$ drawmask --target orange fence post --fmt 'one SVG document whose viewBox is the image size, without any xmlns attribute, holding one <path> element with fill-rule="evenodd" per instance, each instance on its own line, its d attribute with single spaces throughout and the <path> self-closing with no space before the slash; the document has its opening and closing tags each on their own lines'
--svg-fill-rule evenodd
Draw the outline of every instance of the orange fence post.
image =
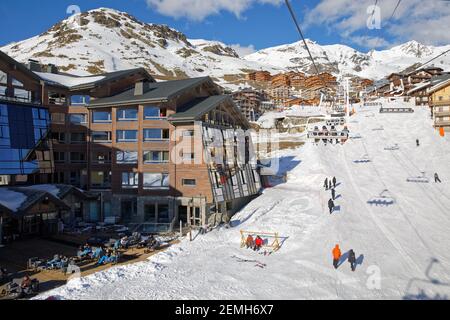
<svg viewBox="0 0 450 320">
<path fill-rule="evenodd" d="M 439 132 L 441 137 L 444 137 L 445 135 L 444 127 L 440 127 Z"/>
</svg>

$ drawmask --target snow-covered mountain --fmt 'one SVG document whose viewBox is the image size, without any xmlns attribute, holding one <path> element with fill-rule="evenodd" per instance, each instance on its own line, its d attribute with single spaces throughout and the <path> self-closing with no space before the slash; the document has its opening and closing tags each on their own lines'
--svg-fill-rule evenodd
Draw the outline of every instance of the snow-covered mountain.
<svg viewBox="0 0 450 320">
<path fill-rule="evenodd" d="M 167 26 L 143 23 L 126 13 L 106 8 L 100 8 L 73 16 L 56 24 L 46 32 L 32 38 L 16 43 L 10 44 L 0 49 L 21 62 L 25 62 L 31 58 L 36 59 L 43 63 L 51 63 L 59 66 L 61 71 L 80 75 L 95 74 L 137 67 L 145 67 L 158 78 L 167 79 L 208 75 L 219 80 L 226 78 L 231 82 L 233 77 L 228 75 L 244 74 L 251 70 L 267 70 L 278 73 L 280 69 L 241 59 L 232 48 L 220 42 L 203 40 L 190 40 L 182 33 Z"/>
<path fill-rule="evenodd" d="M 450 49 L 450 45 L 440 47 L 426 46 L 415 41 L 411 41 L 387 50 L 379 51 L 371 51 L 368 53 L 361 53 L 350 47 L 343 45 L 320 45 L 312 40 L 307 40 L 308 46 L 321 71 L 328 71 L 335 74 L 339 73 L 346 74 L 355 75 L 376 80 L 394 72 L 399 72 L 409 67 L 414 64 L 426 62 L 438 55 Z M 313 72 L 312 63 L 303 42 L 296 42 L 296 43 L 265 49 L 252 54 L 245 57 L 245 60 L 273 66 L 280 68 L 292 70 L 298 70 L 306 72 Z M 450 70 L 450 53 L 437 59 L 430 64 L 444 69 L 445 70 Z"/>
<path fill-rule="evenodd" d="M 302 42 L 265 49 L 242 58 L 228 45 L 215 41 L 189 39 L 186 35 L 165 25 L 143 23 L 130 15 L 113 9 L 100 8 L 73 16 L 58 23 L 44 33 L 29 39 L 5 46 L 0 49 L 19 61 L 24 62 L 31 58 L 46 64 L 51 63 L 57 65 L 61 71 L 81 75 L 96 74 L 137 67 L 145 67 L 158 79 L 168 79 L 209 75 L 221 84 L 233 89 L 245 85 L 244 74 L 256 70 L 266 70 L 272 73 L 294 70 L 313 73 L 312 64 Z M 414 41 L 386 50 L 363 53 L 344 45 L 324 45 L 308 40 L 309 46 L 320 69 L 335 74 L 348 74 L 374 79 L 379 79 L 393 72 L 399 72 L 416 63 L 423 63 L 440 53 L 450 49 L 450 45 L 441 47 L 426 46 Z M 445 69 L 450 69 L 450 54 L 436 60 L 434 64 Z"/>
</svg>

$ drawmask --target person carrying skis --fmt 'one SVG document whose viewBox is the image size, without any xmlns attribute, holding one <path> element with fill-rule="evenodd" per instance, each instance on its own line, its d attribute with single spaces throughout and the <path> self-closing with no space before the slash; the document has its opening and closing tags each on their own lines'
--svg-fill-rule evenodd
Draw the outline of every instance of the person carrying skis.
<svg viewBox="0 0 450 320">
<path fill-rule="evenodd" d="M 331 189 L 332 200 L 334 201 L 336 198 L 336 192 L 334 188 Z"/>
<path fill-rule="evenodd" d="M 339 266 L 339 262 L 342 256 L 340 248 L 338 244 L 336 244 L 336 245 L 332 252 L 333 256 L 333 265 L 336 270 Z"/>
<path fill-rule="evenodd" d="M 435 173 L 434 175 L 435 179 L 435 183 L 439 183 L 437 182 L 442 183 L 439 177 L 438 173 Z"/>
<path fill-rule="evenodd" d="M 326 178 L 324 182 L 324 187 L 327 191 L 328 189 L 328 178 Z"/>
<path fill-rule="evenodd" d="M 356 257 L 355 253 L 353 249 L 352 248 L 349 252 L 348 261 L 349 262 L 351 266 L 351 270 L 354 272 L 356 268 Z"/>
<path fill-rule="evenodd" d="M 334 188 L 336 188 L 337 181 L 336 177 L 333 177 L 332 181 L 333 183 Z"/>
<path fill-rule="evenodd" d="M 333 212 L 335 207 L 334 202 L 331 198 L 330 198 L 328 202 L 328 205 L 330 213 L 331 215 Z"/>
</svg>

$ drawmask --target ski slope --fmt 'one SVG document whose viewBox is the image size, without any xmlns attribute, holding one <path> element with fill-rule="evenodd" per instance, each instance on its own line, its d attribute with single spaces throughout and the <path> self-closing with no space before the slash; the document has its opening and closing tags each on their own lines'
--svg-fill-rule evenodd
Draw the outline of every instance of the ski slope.
<svg viewBox="0 0 450 320">
<path fill-rule="evenodd" d="M 267 190 L 234 217 L 231 228 L 215 230 L 190 242 L 186 239 L 166 251 L 138 264 L 117 267 L 82 278 L 73 280 L 63 287 L 40 295 L 38 299 L 54 296 L 64 299 L 429 299 L 450 298 L 450 288 L 450 146 L 448 138 L 440 138 L 433 128 L 428 109 L 416 109 L 415 114 L 379 114 L 376 107 L 358 107 L 348 126 L 351 132 L 360 134 L 362 138 L 349 140 L 344 146 L 316 146 L 310 143 L 298 149 L 283 151 L 280 156 L 280 172 L 288 171 L 288 182 Z M 283 237 L 283 245 L 279 251 L 267 257 L 239 247 L 241 230 L 277 232 Z M 333 268 L 331 251 L 337 242 L 344 254 L 353 248 L 359 263 L 355 272 L 351 272 L 349 264 L 345 261 L 337 271 Z M 333 176 L 338 178 L 336 213 L 330 215 L 326 204 L 331 194 L 322 187 L 324 179 Z M 386 206 L 370 205 L 385 189 L 394 203 Z M 422 170 L 430 179 L 430 183 L 407 183 L 408 177 L 421 175 Z M 435 184 L 433 178 L 434 172 L 438 172 L 443 183 Z M 371 162 L 354 163 L 365 155 Z M 400 150 L 384 150 L 397 143 Z M 415 139 L 420 138 L 421 146 L 416 146 Z"/>
</svg>

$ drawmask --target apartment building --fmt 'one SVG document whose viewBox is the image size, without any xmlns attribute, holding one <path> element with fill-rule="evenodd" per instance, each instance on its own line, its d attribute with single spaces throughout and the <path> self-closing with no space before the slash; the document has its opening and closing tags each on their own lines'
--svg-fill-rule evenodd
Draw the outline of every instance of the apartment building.
<svg viewBox="0 0 450 320">
<path fill-rule="evenodd" d="M 228 217 L 259 193 L 261 187 L 250 136 L 241 134 L 251 126 L 229 96 L 224 95 L 209 77 L 157 83 L 145 69 L 134 69 L 87 77 L 81 77 L 59 73 L 55 67 L 43 68 L 33 61 L 28 68 L 3 54 L 6 65 L 5 69 L 18 70 L 16 79 L 22 79 L 22 73 L 29 78 L 34 87 L 27 95 L 32 99 L 39 98 L 39 103 L 33 106 L 43 113 L 32 111 L 30 118 L 36 113 L 40 124 L 44 125 L 40 117 L 45 118 L 45 129 L 33 145 L 33 153 L 27 152 L 27 158 L 18 157 L 19 163 L 29 159 L 34 166 L 32 171 L 18 172 L 26 177 L 24 184 L 48 183 L 73 185 L 100 196 L 94 200 L 86 204 L 83 218 L 87 221 L 100 221 L 112 217 L 124 223 L 142 225 L 148 231 L 167 231 L 179 220 L 188 225 L 201 225 L 212 219 Z M 5 97 L 11 98 L 13 81 L 6 72 Z M 11 119 L 5 116 L 2 108 L 2 121 L 11 124 Z M 46 154 L 35 153 L 45 147 Z M 0 175 L 11 173 L 2 168 Z M 8 69 L 8 63 L 15 65 Z"/>
<path fill-rule="evenodd" d="M 233 93 L 232 98 L 235 103 L 247 119 L 249 121 L 257 121 L 263 113 L 261 107 L 261 103 L 265 100 L 265 96 L 263 92 L 252 89 L 247 88 Z"/>
</svg>

